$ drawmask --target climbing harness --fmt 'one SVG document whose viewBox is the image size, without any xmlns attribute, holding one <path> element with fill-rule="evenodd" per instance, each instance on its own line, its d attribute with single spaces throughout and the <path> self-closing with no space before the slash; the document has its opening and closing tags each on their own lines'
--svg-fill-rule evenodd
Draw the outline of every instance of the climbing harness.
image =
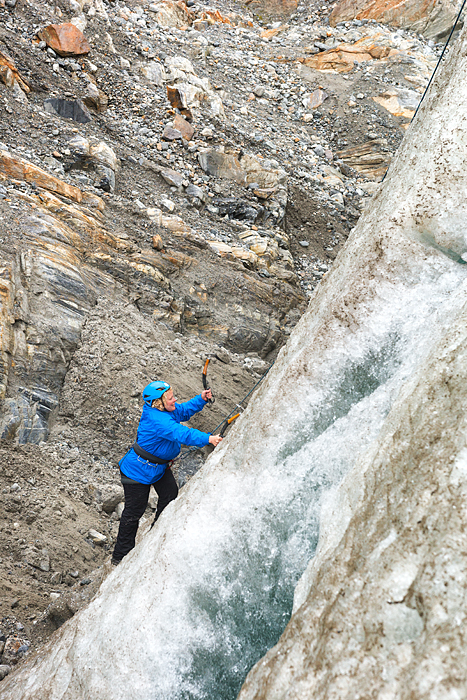
<svg viewBox="0 0 467 700">
<path fill-rule="evenodd" d="M 168 460 L 157 457 L 139 446 L 137 442 L 135 441 L 132 446 L 135 453 L 140 457 L 150 463 L 161 464 L 165 464 L 170 466 L 173 460 Z"/>
<path fill-rule="evenodd" d="M 202 373 L 202 381 L 204 389 L 206 390 L 210 388 L 207 379 L 207 371 L 210 360 L 210 358 L 208 358 L 205 362 Z M 215 401 L 214 397 L 210 399 L 206 399 L 210 407 L 213 405 Z"/>
<path fill-rule="evenodd" d="M 423 94 L 410 123 L 413 122 L 428 91 L 433 80 L 437 70 L 443 58 L 450 41 L 466 4 L 467 0 L 463 0 L 463 2 L 460 9 L 444 47 Z M 388 167 L 382 179 L 382 183 L 384 181 L 389 170 Z"/>
</svg>

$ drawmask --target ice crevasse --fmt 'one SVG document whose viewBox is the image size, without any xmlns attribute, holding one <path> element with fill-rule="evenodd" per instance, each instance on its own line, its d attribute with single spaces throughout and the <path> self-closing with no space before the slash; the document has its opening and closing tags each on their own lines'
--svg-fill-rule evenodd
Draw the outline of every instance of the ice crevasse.
<svg viewBox="0 0 467 700">
<path fill-rule="evenodd" d="M 466 517 L 467 299 L 467 246 L 467 34 L 464 30 L 435 80 L 392 165 L 388 177 L 358 225 L 250 405 L 224 441 L 128 557 L 104 582 L 97 597 L 57 632 L 42 650 L 2 684 L 2 700 L 234 700 L 302 698 L 409 697 L 466 697 L 465 652 L 465 580 L 467 549 L 462 527 Z"/>
</svg>

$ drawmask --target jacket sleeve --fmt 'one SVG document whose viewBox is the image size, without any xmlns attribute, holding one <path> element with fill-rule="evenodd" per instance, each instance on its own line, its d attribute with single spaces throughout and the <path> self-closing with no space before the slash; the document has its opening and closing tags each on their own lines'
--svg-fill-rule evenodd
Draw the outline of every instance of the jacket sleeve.
<svg viewBox="0 0 467 700">
<path fill-rule="evenodd" d="M 168 420 L 164 420 L 159 423 L 157 427 L 158 436 L 168 440 L 192 446 L 202 447 L 208 445 L 210 434 L 202 432 L 196 429 L 187 427 L 179 424 L 175 419 L 175 417 L 167 416 Z"/>
<path fill-rule="evenodd" d="M 195 414 L 200 411 L 205 407 L 207 402 L 206 403 L 200 394 L 190 400 L 186 402 L 179 404 L 175 404 L 175 411 L 172 413 L 177 422 L 186 421 L 190 418 Z"/>
</svg>

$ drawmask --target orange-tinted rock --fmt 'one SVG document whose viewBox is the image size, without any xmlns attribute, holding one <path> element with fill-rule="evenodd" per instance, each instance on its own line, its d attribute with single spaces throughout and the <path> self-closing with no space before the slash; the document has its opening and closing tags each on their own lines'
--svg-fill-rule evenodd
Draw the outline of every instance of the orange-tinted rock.
<svg viewBox="0 0 467 700">
<path fill-rule="evenodd" d="M 305 59 L 305 65 L 316 70 L 325 71 L 323 70 L 342 72 L 350 72 L 354 67 L 354 62 L 360 63 L 366 61 L 372 60 L 371 56 L 368 52 L 354 51 L 351 48 L 341 44 L 341 46 Z"/>
<path fill-rule="evenodd" d="M 0 80 L 8 87 L 13 87 L 15 80 L 14 75 L 10 68 L 4 65 L 0 65 Z"/>
<path fill-rule="evenodd" d="M 232 21 L 228 17 L 221 14 L 219 10 L 211 10 L 207 9 L 209 10 L 204 11 L 199 14 L 199 19 L 207 21 L 210 24 L 218 23 L 222 23 L 231 25 Z"/>
<path fill-rule="evenodd" d="M 173 128 L 177 130 L 181 133 L 183 138 L 187 141 L 191 140 L 194 134 L 195 130 L 188 121 L 181 116 L 177 114 L 174 119 Z"/>
<path fill-rule="evenodd" d="M 360 63 L 383 58 L 396 52 L 385 46 L 377 45 L 365 38 L 353 44 L 341 44 L 334 48 L 306 58 L 303 63 L 307 66 L 316 70 L 324 71 L 349 72 L 354 68 L 355 63 Z"/>
<path fill-rule="evenodd" d="M 282 26 L 275 28 L 264 30 L 260 33 L 261 38 L 269 39 L 275 36 L 281 32 L 288 28 L 288 25 L 282 25 Z"/>
<path fill-rule="evenodd" d="M 161 27 L 168 27 L 181 28 L 190 25 L 195 16 L 186 6 L 181 0 L 175 2 L 171 0 L 165 0 L 164 2 L 158 3 L 157 7 L 156 20 Z"/>
<path fill-rule="evenodd" d="M 0 173 L 4 173 L 7 177 L 33 183 L 42 188 L 56 193 L 78 202 L 82 201 L 83 195 L 80 189 L 68 184 L 61 180 L 50 175 L 40 168 L 22 159 L 17 159 L 13 157 L 6 151 L 0 151 Z"/>
<path fill-rule="evenodd" d="M 42 40 L 59 55 L 63 57 L 87 54 L 91 48 L 83 33 L 73 24 L 68 23 L 62 24 L 51 24 L 38 32 L 38 36 Z"/>
<path fill-rule="evenodd" d="M 370 47 L 369 52 L 373 58 L 379 60 L 386 57 L 390 54 L 391 49 L 387 47 L 381 46 L 375 46 L 371 48 Z"/>
<path fill-rule="evenodd" d="M 412 90 L 404 90 L 390 89 L 377 96 L 373 96 L 372 99 L 383 107 L 388 111 L 395 116 L 411 119 L 414 115 L 422 95 Z"/>
<path fill-rule="evenodd" d="M 319 88 L 307 95 L 303 99 L 303 103 L 306 109 L 316 109 L 324 103 L 324 101 L 330 96 L 323 90 Z"/>
<path fill-rule="evenodd" d="M 152 239 L 152 244 L 153 248 L 159 251 L 163 250 L 163 242 L 161 236 L 157 233 Z"/>
<path fill-rule="evenodd" d="M 388 143 L 386 139 L 374 139 L 358 146 L 350 147 L 337 152 L 336 156 L 348 166 L 372 180 L 381 181 L 391 161 L 392 157 L 388 147 Z"/>
<path fill-rule="evenodd" d="M 22 77 L 16 68 L 13 60 L 0 51 L 0 80 L 8 87 L 12 87 L 15 81 L 16 81 L 24 92 L 29 93 L 30 89 L 28 84 Z"/>
<path fill-rule="evenodd" d="M 397 27 L 410 29 L 424 34 L 429 38 L 441 37 L 449 31 L 453 24 L 458 11 L 458 5 L 450 0 L 406 0 L 402 2 L 398 0 L 340 0 L 333 10 L 330 16 L 330 23 L 332 27 L 341 22 L 356 19 L 373 19 L 379 22 Z"/>
<path fill-rule="evenodd" d="M 193 115 L 190 109 L 186 105 L 179 90 L 178 90 L 177 86 L 167 86 L 167 96 L 169 101 L 174 109 L 176 108 L 180 110 L 181 113 L 189 122 L 193 120 Z"/>
</svg>

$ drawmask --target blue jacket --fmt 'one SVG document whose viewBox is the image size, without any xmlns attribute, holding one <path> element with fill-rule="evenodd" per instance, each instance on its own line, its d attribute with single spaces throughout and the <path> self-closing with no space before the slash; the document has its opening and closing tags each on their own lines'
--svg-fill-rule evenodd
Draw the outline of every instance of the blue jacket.
<svg viewBox="0 0 467 700">
<path fill-rule="evenodd" d="M 161 411 L 146 404 L 144 405 L 137 433 L 137 442 L 140 447 L 158 458 L 169 460 L 173 459 L 179 454 L 182 444 L 193 446 L 202 447 L 209 443 L 210 434 L 206 433 L 180 425 L 181 421 L 186 421 L 192 416 L 203 409 L 206 403 L 200 394 L 199 395 L 188 401 L 180 404 L 176 403 L 174 412 Z M 119 463 L 120 469 L 127 477 L 143 484 L 151 484 L 159 480 L 163 475 L 167 465 L 151 463 L 138 456 L 131 448 Z"/>
</svg>

